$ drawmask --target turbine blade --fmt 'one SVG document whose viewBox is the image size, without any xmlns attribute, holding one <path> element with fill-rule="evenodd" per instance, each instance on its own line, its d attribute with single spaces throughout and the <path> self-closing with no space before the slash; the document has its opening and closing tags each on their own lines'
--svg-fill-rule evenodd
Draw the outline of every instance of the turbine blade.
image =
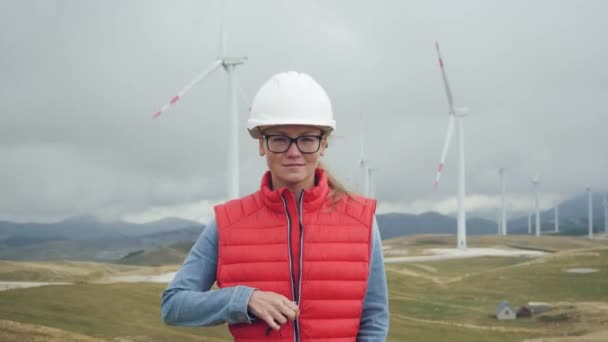
<svg viewBox="0 0 608 342">
<path fill-rule="evenodd" d="M 435 181 L 434 186 L 435 191 L 438 188 L 439 182 L 444 166 L 445 161 L 451 140 L 453 134 L 454 126 L 454 115 L 449 115 L 448 127 L 444 143 L 440 161 Z"/>
<path fill-rule="evenodd" d="M 194 78 L 175 95 L 169 102 L 162 106 L 160 110 L 154 113 L 153 114 L 153 118 L 159 117 L 161 113 L 165 112 L 170 107 L 179 101 L 184 94 L 188 92 L 191 88 L 207 76 L 212 72 L 222 65 L 222 60 L 217 60 L 209 65 L 204 71 L 199 74 Z"/>
<path fill-rule="evenodd" d="M 443 80 L 446 94 L 447 96 L 449 107 L 449 112 L 450 114 L 454 114 L 455 112 L 452 93 L 449 84 L 446 74 L 444 66 L 444 64 L 440 51 L 439 46 L 437 41 L 436 40 L 435 44 L 442 75 Z"/>
</svg>

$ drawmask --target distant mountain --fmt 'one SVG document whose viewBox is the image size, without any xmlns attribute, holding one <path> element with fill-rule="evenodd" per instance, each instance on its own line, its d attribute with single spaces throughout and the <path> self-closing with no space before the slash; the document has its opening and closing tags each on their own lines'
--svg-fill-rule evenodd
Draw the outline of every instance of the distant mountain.
<svg viewBox="0 0 608 342">
<path fill-rule="evenodd" d="M 91 215 L 83 215 L 69 218 L 55 223 L 17 223 L 5 221 L 0 221 L 0 246 L 2 246 L 2 241 L 8 238 L 27 240 L 32 239 L 33 241 L 42 240 L 83 240 L 100 238 L 139 236 L 178 229 L 201 224 L 197 222 L 176 218 L 165 218 L 161 220 L 143 224 L 131 223 L 122 221 L 108 222 L 102 221 Z"/>
<path fill-rule="evenodd" d="M 407 235 L 426 234 L 455 234 L 457 227 L 457 219 L 434 212 L 429 212 L 418 215 L 395 213 L 382 214 L 376 215 L 381 236 L 383 240 Z M 472 235 L 489 234 L 495 234 L 497 230 L 496 223 L 488 220 L 477 218 L 467 220 L 467 233 Z"/>
<path fill-rule="evenodd" d="M 103 222 L 91 216 L 80 216 L 49 224 L 31 223 L 17 223 L 0 221 L 0 259 L 25 260 L 82 260 L 111 261 L 116 260 L 135 250 L 142 249 L 156 249 L 179 242 L 188 241 L 195 241 L 205 227 L 201 223 L 175 218 L 169 218 L 154 222 L 143 224 L 138 224 L 123 222 Z"/>
<path fill-rule="evenodd" d="M 140 250 L 134 251 L 115 262 L 121 264 L 151 266 L 157 266 L 171 264 L 181 264 L 192 247 L 195 241 L 190 241 L 188 242 L 181 242 L 173 244 L 163 248 L 148 250 Z"/>
<path fill-rule="evenodd" d="M 90 215 L 84 215 L 49 224 L 35 223 L 19 223 L 0 221 L 0 259 L 25 260 L 77 260 L 116 261 L 131 264 L 156 264 L 164 262 L 174 262 L 186 253 L 176 248 L 177 244 L 191 245 L 204 229 L 204 225 L 196 222 L 175 218 L 167 218 L 154 222 L 143 224 L 138 224 L 119 221 L 115 222 L 104 222 Z M 455 218 L 432 212 L 428 212 L 418 215 L 394 213 L 376 215 L 382 239 L 388 239 L 407 235 L 422 234 L 456 234 L 457 223 Z M 587 196 L 583 194 L 560 203 L 560 234 L 587 234 Z M 496 221 L 470 217 L 467 221 L 467 234 L 474 235 L 497 233 Z M 596 233 L 604 230 L 602 199 L 603 194 L 594 193 L 594 226 Z M 523 234 L 527 233 L 528 217 L 520 217 L 508 221 L 508 233 Z M 553 231 L 553 209 L 541 212 L 542 229 L 546 233 Z"/>
<path fill-rule="evenodd" d="M 418 215 L 393 213 L 376 215 L 383 240 L 401 236 L 419 234 L 456 234 L 457 223 L 455 218 L 432 212 L 428 212 Z M 588 208 L 588 199 L 586 194 L 582 194 L 559 203 L 560 234 L 569 235 L 587 234 L 588 230 L 587 222 Z M 495 234 L 497 230 L 497 221 L 480 218 L 467 218 L 467 234 L 475 235 L 486 234 Z M 593 193 L 594 232 L 604 232 L 604 216 L 603 199 L 604 193 Z M 528 216 L 511 219 L 507 221 L 508 232 L 516 234 L 528 234 Z M 554 212 L 552 208 L 541 212 L 541 230 L 545 232 L 554 232 Z M 534 231 L 534 217 L 532 217 L 533 229 Z"/>
<path fill-rule="evenodd" d="M 571 235 L 588 234 L 588 198 L 586 193 L 579 195 L 559 203 L 559 222 L 561 234 Z M 594 232 L 604 232 L 604 218 L 603 197 L 607 193 L 593 193 L 593 222 Z M 555 213 L 553 208 L 540 212 L 541 231 L 548 232 L 554 231 Z M 509 232 L 518 233 L 527 233 L 528 229 L 528 217 L 524 216 L 508 220 L 507 227 Z M 531 207 L 532 219 L 532 232 L 535 228 L 535 217 L 533 211 L 533 207 Z"/>
</svg>

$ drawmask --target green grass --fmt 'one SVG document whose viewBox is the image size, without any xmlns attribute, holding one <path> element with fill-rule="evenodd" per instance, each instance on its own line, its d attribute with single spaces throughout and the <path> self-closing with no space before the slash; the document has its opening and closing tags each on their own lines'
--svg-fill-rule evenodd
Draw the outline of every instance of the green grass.
<svg viewBox="0 0 608 342">
<path fill-rule="evenodd" d="M 82 284 L 66 286 L 49 286 L 0 292 L 0 319 L 10 320 L 48 326 L 92 336 L 110 339 L 118 337 L 137 336 L 144 336 L 151 341 L 168 341 L 172 340 L 189 341 L 200 341 L 204 335 L 206 341 L 217 337 L 227 341 L 229 336 L 225 327 L 205 328 L 179 328 L 166 326 L 161 322 L 159 306 L 161 293 L 165 286 L 158 284 L 147 284 L 143 283 L 133 284 L 119 283 L 117 284 Z"/>
<path fill-rule="evenodd" d="M 509 332 L 498 332 L 492 331 L 442 325 L 432 325 L 424 323 L 413 322 L 401 319 L 397 317 L 392 317 L 389 341 L 444 341 L 457 342 L 482 341 L 486 342 L 513 341 L 520 341 L 531 336 L 530 334 Z"/>
<path fill-rule="evenodd" d="M 571 253 L 558 256 L 552 256 L 532 262 L 527 258 L 482 258 L 428 262 L 423 265 L 434 268 L 437 272 L 428 271 L 410 264 L 392 264 L 387 267 L 388 272 L 391 312 L 393 316 L 391 326 L 391 337 L 397 341 L 399 336 L 409 340 L 434 341 L 449 336 L 448 340 L 479 341 L 510 341 L 526 337 L 537 337 L 555 334 L 554 319 L 535 318 L 504 322 L 497 321 L 492 315 L 497 305 L 502 299 L 506 299 L 516 308 L 530 301 L 561 302 L 600 302 L 608 305 L 608 249 L 583 253 Z M 410 318 L 434 321 L 447 321 L 453 324 L 469 324 L 477 326 L 502 328 L 508 331 L 481 331 L 437 324 L 416 322 L 400 319 L 400 315 Z M 564 268 L 587 267 L 597 269 L 598 272 L 587 274 L 564 273 Z M 559 322 L 564 333 L 578 329 L 574 322 Z M 415 271 L 419 277 L 404 275 L 399 271 L 404 268 Z M 533 332 L 513 332 L 508 329 L 529 329 Z M 467 274 L 463 279 L 454 281 L 453 276 Z M 608 322 L 608 315 L 597 318 Z M 439 278 L 433 281 L 424 276 Z"/>
</svg>

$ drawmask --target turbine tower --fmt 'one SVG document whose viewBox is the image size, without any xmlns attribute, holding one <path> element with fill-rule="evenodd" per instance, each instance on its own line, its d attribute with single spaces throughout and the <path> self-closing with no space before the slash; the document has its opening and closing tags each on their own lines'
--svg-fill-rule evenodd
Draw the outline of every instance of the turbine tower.
<svg viewBox="0 0 608 342">
<path fill-rule="evenodd" d="M 502 226 L 501 211 L 498 207 L 497 209 L 496 214 L 497 233 L 498 236 L 502 235 Z"/>
<path fill-rule="evenodd" d="M 368 174 L 369 186 L 369 190 L 368 197 L 373 198 L 375 198 L 376 195 L 375 194 L 376 189 L 375 188 L 375 183 L 373 177 L 373 173 L 379 169 L 376 168 L 369 167 L 367 168 Z"/>
<path fill-rule="evenodd" d="M 360 157 L 359 162 L 360 170 L 360 174 L 362 178 L 362 195 L 370 197 L 370 174 L 368 162 L 366 159 L 365 154 L 365 118 L 364 114 L 361 114 L 360 140 Z"/>
<path fill-rule="evenodd" d="M 591 240 L 593 237 L 593 201 L 591 188 L 589 185 L 586 190 L 587 190 L 588 198 L 588 236 Z"/>
<path fill-rule="evenodd" d="M 559 206 L 560 205 L 556 204 L 554 210 L 555 218 L 554 216 L 555 232 L 556 233 L 560 232 L 559 231 Z"/>
<path fill-rule="evenodd" d="M 540 236 L 541 231 L 540 226 L 540 220 L 539 203 L 539 199 L 538 186 L 540 182 L 539 177 L 538 175 L 530 181 L 532 182 L 534 188 L 535 198 L 535 234 L 536 236 Z"/>
<path fill-rule="evenodd" d="M 608 199 L 606 199 L 606 193 L 604 193 L 604 203 L 603 201 L 604 207 L 604 233 L 608 234 Z"/>
<path fill-rule="evenodd" d="M 248 58 L 244 56 L 230 56 L 226 53 L 224 29 L 223 28 L 223 12 L 222 15 L 222 22 L 220 30 L 221 47 L 220 55 L 217 60 L 208 65 L 202 72 L 197 75 L 163 106 L 157 111 L 152 114 L 153 118 L 157 118 L 164 112 L 177 103 L 186 93 L 220 67 L 222 67 L 227 74 L 228 84 L 228 89 L 229 137 L 227 145 L 228 154 L 227 163 L 227 172 L 228 176 L 227 187 L 228 200 L 239 197 L 239 170 L 238 147 L 238 119 L 237 92 L 238 86 L 235 72 L 236 67 L 244 63 Z"/>
<path fill-rule="evenodd" d="M 506 209 L 505 194 L 506 188 L 504 174 L 506 169 L 501 167 L 499 170 L 501 187 L 501 209 L 500 222 L 499 227 L 500 225 L 500 230 L 499 235 L 503 235 L 503 236 L 507 235 L 507 226 Z"/>
<path fill-rule="evenodd" d="M 464 141 L 464 126 L 463 119 L 467 111 L 465 108 L 458 108 L 454 106 L 452 94 L 445 71 L 443 61 L 437 41 L 435 44 L 442 75 L 445 90 L 447 97 L 449 107 L 448 126 L 447 132 L 444 143 L 441 157 L 435 181 L 434 188 L 437 189 L 453 133 L 454 125 L 454 121 L 458 120 L 459 152 L 458 183 L 458 212 L 457 235 L 457 248 L 467 248 L 466 235 L 466 228 L 465 193 L 465 164 Z"/>
</svg>

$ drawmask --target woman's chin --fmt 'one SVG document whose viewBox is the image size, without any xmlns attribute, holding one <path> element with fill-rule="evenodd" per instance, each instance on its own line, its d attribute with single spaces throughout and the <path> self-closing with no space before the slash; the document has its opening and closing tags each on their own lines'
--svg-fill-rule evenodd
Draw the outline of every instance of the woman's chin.
<svg viewBox="0 0 608 342">
<path fill-rule="evenodd" d="M 285 185 L 286 186 L 292 185 L 299 184 L 305 181 L 307 176 L 301 173 L 295 172 L 293 173 L 285 173 L 281 175 L 281 179 Z"/>
</svg>

